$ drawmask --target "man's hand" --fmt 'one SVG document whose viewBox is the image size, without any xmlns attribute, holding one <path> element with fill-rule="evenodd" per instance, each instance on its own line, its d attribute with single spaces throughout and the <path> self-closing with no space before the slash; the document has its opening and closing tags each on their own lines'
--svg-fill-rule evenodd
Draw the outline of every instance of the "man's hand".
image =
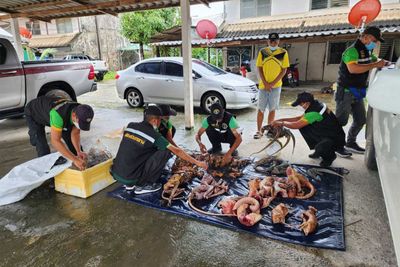
<svg viewBox="0 0 400 267">
<path fill-rule="evenodd" d="M 381 60 L 377 62 L 376 61 L 376 66 L 377 68 L 381 68 L 385 66 L 386 64 L 386 60 L 382 60 L 384 59 Z"/>
<path fill-rule="evenodd" d="M 86 166 L 86 162 L 82 159 L 78 157 L 75 157 L 73 161 L 73 163 L 78 169 L 82 171 L 83 170 L 84 170 Z"/>
<path fill-rule="evenodd" d="M 208 166 L 206 162 L 200 161 L 196 164 L 196 165 L 201 168 L 205 170 L 209 169 L 208 168 Z"/>
<path fill-rule="evenodd" d="M 271 91 L 272 89 L 272 84 L 267 82 L 264 83 L 264 87 L 267 91 Z"/>
<path fill-rule="evenodd" d="M 199 145 L 201 153 L 204 154 L 208 153 L 207 152 L 207 149 L 205 145 L 202 143 L 199 144 Z"/>
<path fill-rule="evenodd" d="M 78 153 L 77 151 L 77 156 L 83 160 L 86 161 L 88 156 L 87 153 L 80 151 Z"/>
<path fill-rule="evenodd" d="M 222 166 L 226 166 L 228 164 L 232 161 L 232 157 L 230 153 L 226 153 L 223 158 L 222 162 Z"/>
<path fill-rule="evenodd" d="M 270 124 L 274 127 L 279 127 L 283 126 L 283 121 L 279 120 L 276 120 L 274 121 Z"/>
</svg>

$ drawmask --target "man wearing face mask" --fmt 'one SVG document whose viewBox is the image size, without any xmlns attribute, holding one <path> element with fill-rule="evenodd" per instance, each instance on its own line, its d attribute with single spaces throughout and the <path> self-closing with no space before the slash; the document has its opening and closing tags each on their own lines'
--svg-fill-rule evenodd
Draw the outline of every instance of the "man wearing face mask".
<svg viewBox="0 0 400 267">
<path fill-rule="evenodd" d="M 262 137 L 261 130 L 263 122 L 265 109 L 268 109 L 268 125 L 275 119 L 275 110 L 279 108 L 279 103 L 283 76 L 284 76 L 289 65 L 289 61 L 288 52 L 284 49 L 279 47 L 279 35 L 276 33 L 271 33 L 268 37 L 268 47 L 261 49 L 258 55 L 256 63 L 260 79 L 259 84 L 259 95 L 257 119 L 257 131 L 254 136 L 254 139 L 258 139 Z"/>
<path fill-rule="evenodd" d="M 87 154 L 81 151 L 80 134 L 80 130 L 89 131 L 91 122 L 94 116 L 94 111 L 90 106 L 78 103 L 59 97 L 40 96 L 28 103 L 25 109 L 25 116 L 29 129 L 30 142 L 35 147 L 39 157 L 46 155 L 50 153 L 50 149 L 46 139 L 45 126 L 51 126 L 50 134 L 52 146 L 66 158 L 72 161 L 75 166 L 82 170 L 85 168 L 85 161 Z M 63 139 L 65 143 L 60 140 Z"/>
<path fill-rule="evenodd" d="M 230 143 L 230 148 L 224 156 L 223 161 L 223 165 L 227 164 L 232 161 L 232 156 L 237 156 L 238 154 L 237 149 L 242 141 L 241 135 L 238 131 L 239 125 L 237 121 L 233 115 L 228 112 L 226 112 L 220 103 L 215 103 L 210 106 L 211 115 L 204 119 L 201 127 L 195 137 L 196 141 L 197 142 L 202 153 L 207 153 L 213 154 L 218 153 L 222 151 L 221 143 Z M 206 147 L 201 141 L 201 137 L 205 131 L 213 147 L 207 151 Z"/>
<path fill-rule="evenodd" d="M 142 194 L 155 192 L 161 189 L 161 185 L 159 182 L 162 172 L 167 162 L 172 156 L 171 152 L 180 158 L 206 170 L 208 167 L 206 163 L 197 160 L 188 155 L 185 151 L 169 143 L 167 139 L 162 136 L 157 130 L 161 122 L 162 111 L 156 104 L 149 104 L 145 110 L 144 115 L 144 120 L 141 122 L 132 122 L 125 128 L 122 141 L 118 150 L 117 155 L 113 162 L 110 172 L 115 179 L 124 185 L 127 190 L 132 191 L 136 194 Z"/>
<path fill-rule="evenodd" d="M 366 121 L 366 112 L 364 102 L 364 98 L 366 94 L 367 81 L 370 70 L 374 68 L 382 68 L 387 62 L 384 60 L 379 60 L 372 52 L 378 43 L 384 41 L 379 28 L 375 27 L 367 27 L 354 44 L 345 50 L 339 67 L 338 85 L 335 98 L 336 104 L 336 115 L 341 125 L 344 126 L 347 124 L 350 113 L 352 114 L 353 122 L 349 130 L 346 143 L 345 148 L 350 151 L 361 154 L 365 152 L 365 149 L 359 146 L 356 142 L 356 138 Z M 338 151 L 339 156 L 347 152 L 343 151 Z"/>
<path fill-rule="evenodd" d="M 304 91 L 303 93 L 298 94 L 296 101 L 291 104 L 295 107 L 299 105 L 306 111 L 303 115 L 291 118 L 280 119 L 272 122 L 272 126 L 277 127 L 286 127 L 292 129 L 298 129 L 302 135 L 310 149 L 315 149 L 314 153 L 309 155 L 310 158 L 323 158 L 319 165 L 322 167 L 329 167 L 336 158 L 335 151 L 342 150 L 345 143 L 345 134 L 334 113 L 327 107 L 325 103 L 321 103 L 314 99 L 313 95 Z M 350 158 L 351 154 L 347 152 L 346 156 Z"/>
</svg>

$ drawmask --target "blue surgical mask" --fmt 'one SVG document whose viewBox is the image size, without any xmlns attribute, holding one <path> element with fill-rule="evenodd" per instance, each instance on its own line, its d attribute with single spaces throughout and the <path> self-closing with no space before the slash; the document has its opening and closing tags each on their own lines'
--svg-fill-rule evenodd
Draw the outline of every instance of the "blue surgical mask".
<svg viewBox="0 0 400 267">
<path fill-rule="evenodd" d="M 365 45 L 367 49 L 367 50 L 371 51 L 372 50 L 376 47 L 376 43 L 375 42 L 371 42 L 367 45 Z"/>
<path fill-rule="evenodd" d="M 274 51 L 278 49 L 278 46 L 274 46 L 273 48 L 273 46 L 269 46 L 269 49 L 272 51 Z"/>
</svg>

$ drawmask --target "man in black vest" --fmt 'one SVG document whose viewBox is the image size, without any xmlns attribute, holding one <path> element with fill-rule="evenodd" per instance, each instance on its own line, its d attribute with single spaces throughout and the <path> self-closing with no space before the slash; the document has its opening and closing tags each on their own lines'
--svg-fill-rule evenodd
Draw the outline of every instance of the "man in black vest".
<svg viewBox="0 0 400 267">
<path fill-rule="evenodd" d="M 342 150 L 345 143 L 345 134 L 335 115 L 325 104 L 315 100 L 312 94 L 305 92 L 298 94 L 296 101 L 292 103 L 292 106 L 296 106 L 300 105 L 305 111 L 303 115 L 291 118 L 280 119 L 272 122 L 273 127 L 286 127 L 292 129 L 298 129 L 302 135 L 310 149 L 315 149 L 315 152 L 309 155 L 310 158 L 323 158 L 319 166 L 326 167 L 330 166 L 335 159 L 336 158 L 335 151 Z M 351 153 L 347 152 L 346 156 L 350 157 Z"/>
<path fill-rule="evenodd" d="M 336 102 L 336 115 L 341 125 L 344 126 L 348 123 L 349 114 L 351 113 L 353 118 L 353 122 L 349 130 L 345 148 L 353 152 L 362 154 L 366 151 L 356 143 L 356 138 L 366 121 L 366 112 L 363 98 L 365 97 L 366 93 L 367 81 L 370 70 L 374 68 L 382 68 L 387 62 L 384 60 L 379 60 L 372 52 L 378 42 L 383 42 L 384 40 L 378 27 L 367 27 L 355 43 L 344 51 L 339 68 L 338 86 L 335 98 Z M 340 156 L 344 152 L 338 151 Z"/>
<path fill-rule="evenodd" d="M 230 143 L 230 148 L 224 157 L 223 162 L 224 165 L 228 163 L 232 160 L 232 156 L 237 156 L 237 149 L 242 141 L 241 134 L 237 130 L 239 127 L 238 123 L 235 118 L 232 114 L 224 110 L 220 103 L 213 103 L 210 108 L 212 114 L 202 121 L 202 125 L 195 137 L 198 144 L 202 153 L 207 153 L 207 152 L 211 154 L 218 153 L 222 151 L 221 143 Z M 205 131 L 213 147 L 207 151 L 206 147 L 201 141 L 201 136 Z"/>
<path fill-rule="evenodd" d="M 46 155 L 50 153 L 50 149 L 46 139 L 45 126 L 51 126 L 51 143 L 53 147 L 65 157 L 70 160 L 81 170 L 85 168 L 86 153 L 81 151 L 80 136 L 80 130 L 89 131 L 91 122 L 93 118 L 94 114 L 93 110 L 90 106 L 81 104 L 63 98 L 57 97 L 41 96 L 29 102 L 25 108 L 25 115 L 29 130 L 30 141 L 32 145 L 36 147 L 36 150 L 39 157 Z M 66 143 L 64 144 L 61 139 Z"/>
<path fill-rule="evenodd" d="M 171 157 L 171 152 L 181 158 L 206 170 L 208 167 L 205 162 L 198 161 L 179 148 L 170 144 L 156 129 L 160 126 L 161 120 L 162 112 L 158 106 L 154 104 L 150 104 L 146 109 L 144 115 L 144 120 L 141 122 L 130 122 L 124 132 L 123 137 L 115 159 L 111 168 L 111 173 L 116 180 L 125 185 L 126 189 L 132 191 L 136 194 L 141 194 L 154 192 L 161 189 L 161 185 L 158 181 L 167 162 Z"/>
</svg>

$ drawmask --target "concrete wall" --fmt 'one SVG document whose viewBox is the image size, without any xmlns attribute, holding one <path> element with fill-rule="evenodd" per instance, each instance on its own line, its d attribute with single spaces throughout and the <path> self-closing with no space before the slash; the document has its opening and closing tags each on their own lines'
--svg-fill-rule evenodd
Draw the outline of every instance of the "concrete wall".
<svg viewBox="0 0 400 267">
<path fill-rule="evenodd" d="M 290 63 L 294 63 L 297 57 L 299 63 L 298 67 L 299 71 L 299 77 L 300 81 L 305 81 L 306 76 L 307 56 L 308 47 L 308 43 L 293 43 L 289 49 L 288 50 Z"/>
<path fill-rule="evenodd" d="M 301 13 L 309 11 L 310 7 L 310 0 L 272 0 L 271 13 L 273 15 L 281 15 L 286 14 Z"/>
</svg>

